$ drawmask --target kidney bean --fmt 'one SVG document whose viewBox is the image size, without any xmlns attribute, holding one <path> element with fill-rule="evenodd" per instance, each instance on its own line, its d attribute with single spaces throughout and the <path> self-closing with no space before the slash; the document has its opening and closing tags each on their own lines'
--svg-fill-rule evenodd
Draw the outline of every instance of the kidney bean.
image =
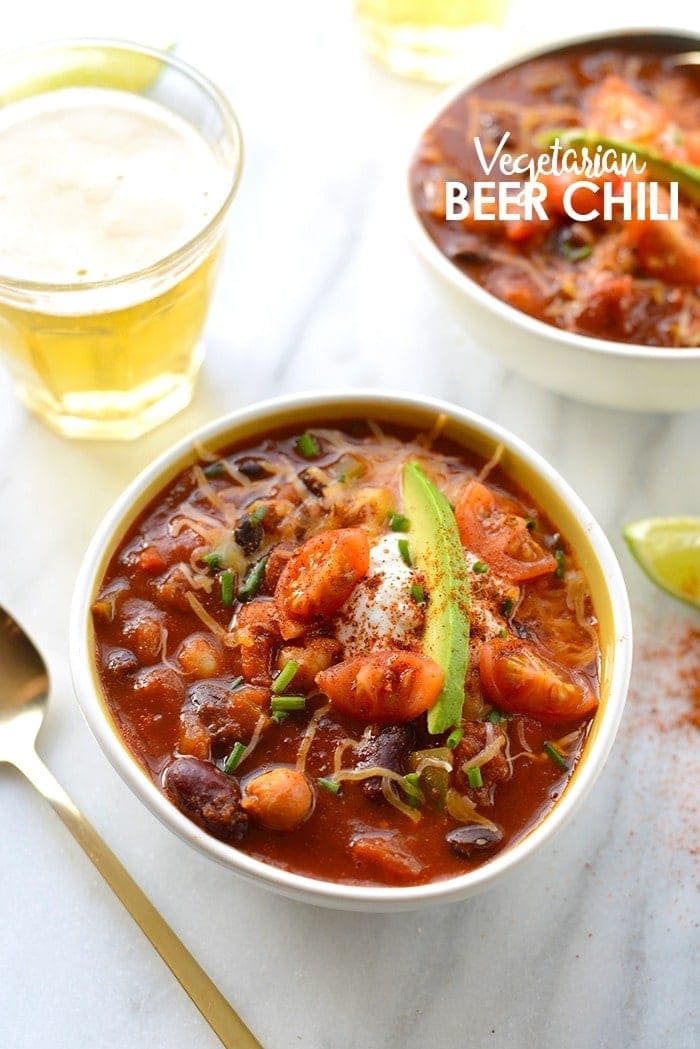
<svg viewBox="0 0 700 1049">
<path fill-rule="evenodd" d="M 164 786 L 171 800 L 189 819 L 220 840 L 231 843 L 240 841 L 247 831 L 248 818 L 241 806 L 241 791 L 237 780 L 221 771 L 210 762 L 194 757 L 179 757 L 174 760 L 165 773 Z"/>
</svg>

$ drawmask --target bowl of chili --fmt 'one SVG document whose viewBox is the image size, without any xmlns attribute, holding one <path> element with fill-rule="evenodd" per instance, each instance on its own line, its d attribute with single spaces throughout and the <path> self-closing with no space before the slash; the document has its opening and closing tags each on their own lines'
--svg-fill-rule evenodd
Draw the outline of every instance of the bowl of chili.
<svg viewBox="0 0 700 1049">
<path fill-rule="evenodd" d="M 411 157 L 406 184 L 406 209 L 411 238 L 439 290 L 462 319 L 471 338 L 508 367 L 549 388 L 573 398 L 617 408 L 650 411 L 683 411 L 700 407 L 700 135 L 697 131 L 700 95 L 697 67 L 676 65 L 676 55 L 699 48 L 700 37 L 695 33 L 650 28 L 568 38 L 509 61 L 449 92 L 430 114 Z M 531 181 L 545 195 L 542 214 L 487 203 L 462 219 L 447 218 L 445 183 L 453 180 L 467 187 L 468 200 L 481 180 L 493 180 L 491 194 L 507 193 L 508 178 L 528 182 L 529 175 L 502 173 L 499 157 L 504 153 L 540 163 L 556 139 L 576 152 L 612 150 L 616 162 L 634 152 L 647 171 L 644 176 L 589 175 L 546 170 Z M 607 193 L 630 193 L 629 216 L 614 206 L 606 218 Z M 667 213 L 672 182 L 678 185 L 678 218 L 656 221 L 655 214 Z M 649 198 L 653 188 L 657 207 L 653 214 Z"/>
<path fill-rule="evenodd" d="M 167 452 L 138 476 L 107 514 L 89 547 L 76 582 L 70 625 L 70 658 L 75 691 L 91 730 L 113 766 L 141 801 L 182 839 L 244 878 L 296 899 L 344 909 L 399 910 L 464 898 L 487 887 L 547 843 L 579 807 L 600 772 L 615 738 L 629 682 L 632 643 L 629 607 L 621 572 L 608 541 L 588 510 L 553 468 L 515 436 L 469 411 L 425 397 L 352 391 L 307 394 L 262 402 L 211 423 Z"/>
</svg>

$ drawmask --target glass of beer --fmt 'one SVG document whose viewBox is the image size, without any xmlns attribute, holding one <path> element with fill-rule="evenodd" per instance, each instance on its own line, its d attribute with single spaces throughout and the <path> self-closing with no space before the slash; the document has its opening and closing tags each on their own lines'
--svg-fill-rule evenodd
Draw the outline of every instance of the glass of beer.
<svg viewBox="0 0 700 1049">
<path fill-rule="evenodd" d="M 221 251 L 224 222 L 238 185 L 242 162 L 242 141 L 235 115 L 223 94 L 196 71 L 170 54 L 116 42 L 79 40 L 32 46 L 0 57 L 0 355 L 8 367 L 22 401 L 62 434 L 74 437 L 131 438 L 140 435 L 188 404 L 204 353 L 201 339 Z"/>
<path fill-rule="evenodd" d="M 395 72 L 408 76 L 438 82 L 448 82 L 471 73 L 475 63 L 484 62 L 497 45 L 507 13 L 508 0 L 355 0 L 356 20 L 367 50 Z"/>
</svg>

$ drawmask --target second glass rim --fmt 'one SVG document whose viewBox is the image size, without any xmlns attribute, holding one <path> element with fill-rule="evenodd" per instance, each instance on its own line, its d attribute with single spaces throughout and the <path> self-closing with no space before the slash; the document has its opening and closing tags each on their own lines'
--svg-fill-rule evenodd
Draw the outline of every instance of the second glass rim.
<svg viewBox="0 0 700 1049">
<path fill-rule="evenodd" d="M 104 37 L 73 37 L 50 39 L 0 51 L 0 64 L 27 55 L 63 49 L 70 51 L 97 49 L 120 51 L 152 58 L 176 70 L 198 85 L 212 99 L 223 115 L 233 142 L 235 154 L 231 181 L 225 197 L 216 212 L 195 234 L 177 248 L 148 266 L 115 277 L 96 281 L 59 283 L 12 278 L 0 273 L 0 297 L 4 290 L 20 297 L 35 295 L 75 295 L 128 285 L 157 276 L 186 258 L 200 243 L 204 243 L 222 222 L 236 194 L 242 173 L 244 154 L 242 133 L 238 119 L 225 93 L 211 80 L 193 66 L 168 51 L 124 39 Z"/>
</svg>

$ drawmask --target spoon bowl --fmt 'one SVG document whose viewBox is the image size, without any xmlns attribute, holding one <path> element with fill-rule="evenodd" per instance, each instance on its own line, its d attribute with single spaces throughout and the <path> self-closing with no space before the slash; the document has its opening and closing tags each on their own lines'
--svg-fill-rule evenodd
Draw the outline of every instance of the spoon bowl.
<svg viewBox="0 0 700 1049">
<path fill-rule="evenodd" d="M 2 672 L 0 679 L 0 761 L 14 764 L 19 752 L 32 751 L 47 708 L 50 685 L 47 667 L 38 649 L 17 622 L 0 605 L 0 665 Z"/>
</svg>

